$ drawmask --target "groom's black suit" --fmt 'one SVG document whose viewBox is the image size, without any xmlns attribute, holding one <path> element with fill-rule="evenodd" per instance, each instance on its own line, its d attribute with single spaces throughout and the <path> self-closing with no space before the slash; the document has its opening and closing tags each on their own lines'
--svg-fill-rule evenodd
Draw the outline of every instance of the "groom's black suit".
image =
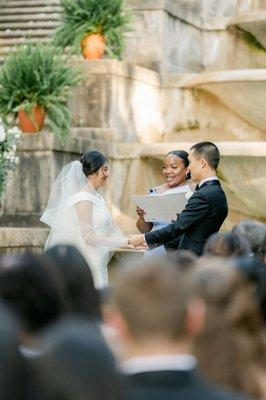
<svg viewBox="0 0 266 400">
<path fill-rule="evenodd" d="M 201 256 L 204 244 L 210 235 L 218 231 L 226 217 L 228 212 L 228 207 L 225 194 L 218 180 L 204 182 L 199 188 L 190 198 L 185 208 L 174 223 L 169 224 L 167 227 L 154 231 L 145 234 L 145 240 L 149 247 L 152 248 L 162 245 L 173 248 L 190 250 Z"/>
</svg>

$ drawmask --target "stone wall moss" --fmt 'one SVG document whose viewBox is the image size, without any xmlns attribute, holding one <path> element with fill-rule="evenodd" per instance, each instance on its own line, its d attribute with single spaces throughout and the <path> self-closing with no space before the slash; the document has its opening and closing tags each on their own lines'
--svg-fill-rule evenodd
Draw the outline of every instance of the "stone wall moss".
<svg viewBox="0 0 266 400">
<path fill-rule="evenodd" d="M 254 49 L 261 50 L 265 52 L 266 50 L 262 43 L 258 41 L 256 37 L 251 33 L 239 27 L 230 27 L 229 30 L 235 34 L 240 38 L 245 41 L 247 45 L 248 45 Z"/>
</svg>

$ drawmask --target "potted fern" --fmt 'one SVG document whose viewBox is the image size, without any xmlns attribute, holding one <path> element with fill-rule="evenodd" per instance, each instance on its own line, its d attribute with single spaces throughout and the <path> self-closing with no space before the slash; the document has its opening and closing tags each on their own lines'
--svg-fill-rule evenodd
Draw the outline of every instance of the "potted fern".
<svg viewBox="0 0 266 400">
<path fill-rule="evenodd" d="M 41 44 L 35 45 L 30 44 L 19 48 L 8 56 L 0 70 L 0 114 L 5 117 L 13 116 L 14 119 L 19 118 L 19 125 L 22 131 L 27 132 L 37 132 L 41 130 L 43 126 L 45 117 L 47 114 L 47 125 L 58 137 L 63 138 L 69 131 L 71 118 L 69 109 L 67 103 L 69 92 L 69 88 L 77 83 L 80 79 L 78 71 L 72 67 L 68 66 L 59 51 L 51 46 L 46 46 Z"/>
<path fill-rule="evenodd" d="M 124 0 L 60 0 L 62 12 L 59 18 L 61 22 L 54 35 L 54 41 L 55 45 L 60 46 L 64 48 L 69 47 L 76 50 L 81 47 L 84 58 L 90 59 L 101 58 L 105 52 L 108 57 L 120 59 L 124 48 L 124 34 L 128 29 L 130 18 L 130 13 L 124 6 Z"/>
</svg>

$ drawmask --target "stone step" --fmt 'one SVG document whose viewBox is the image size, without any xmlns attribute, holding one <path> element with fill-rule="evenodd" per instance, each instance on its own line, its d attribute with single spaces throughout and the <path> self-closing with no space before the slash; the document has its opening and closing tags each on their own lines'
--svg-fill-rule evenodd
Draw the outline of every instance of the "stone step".
<svg viewBox="0 0 266 400">
<path fill-rule="evenodd" d="M 34 17 L 34 20 L 32 19 L 28 21 L 8 22 L 4 23 L 0 21 L 0 31 L 16 29 L 16 30 L 35 29 L 46 29 L 50 28 L 53 29 L 57 27 L 59 23 L 59 21 L 50 20 L 44 21 L 36 21 Z"/>
<path fill-rule="evenodd" d="M 43 228 L 37 228 L 33 227 L 29 228 L 15 228 L 8 227 L 10 228 L 0 228 L 0 253 L 9 252 L 18 252 L 22 251 L 29 250 L 41 253 L 45 242 L 47 237 L 49 233 L 49 229 Z"/>
<path fill-rule="evenodd" d="M 39 21 L 47 21 L 52 20 L 57 21 L 59 17 L 59 13 L 37 13 L 39 14 L 35 14 L 15 15 L 11 14 L 9 15 L 1 15 L 0 13 L 0 23 L 16 22 L 20 22 L 31 21 L 34 19 L 34 21 L 38 22 Z"/>
<path fill-rule="evenodd" d="M 16 7 L 12 8 L 4 7 L 1 10 L 1 15 L 12 15 L 10 14 L 17 15 L 33 14 L 46 13 L 52 13 L 57 12 L 58 14 L 61 10 L 61 7 L 57 6 L 49 5 L 45 6 L 37 7 Z"/>
<path fill-rule="evenodd" d="M 0 48 L 0 53 L 2 56 L 7 55 L 14 50 L 14 46 L 5 46 Z"/>
<path fill-rule="evenodd" d="M 32 7 L 34 4 L 34 7 L 41 7 L 49 5 L 54 5 L 59 6 L 59 0 L 45 0 L 47 1 L 41 0 L 10 0 L 6 3 L 5 7 L 11 8 L 14 7 Z"/>
<path fill-rule="evenodd" d="M 51 38 L 47 37 L 33 37 L 29 38 L 25 37 L 21 36 L 23 37 L 15 38 L 9 38 L 2 40 L 4 39 L 0 37 L 0 51 L 2 54 L 3 49 L 7 47 L 12 46 L 20 45 L 28 43 L 47 43 L 51 41 Z"/>
<path fill-rule="evenodd" d="M 47 29 L 34 29 L 14 30 L 10 30 L 0 31 L 0 38 L 4 39 L 7 38 L 12 38 L 31 37 L 45 37 L 51 33 L 51 31 L 48 27 Z"/>
</svg>

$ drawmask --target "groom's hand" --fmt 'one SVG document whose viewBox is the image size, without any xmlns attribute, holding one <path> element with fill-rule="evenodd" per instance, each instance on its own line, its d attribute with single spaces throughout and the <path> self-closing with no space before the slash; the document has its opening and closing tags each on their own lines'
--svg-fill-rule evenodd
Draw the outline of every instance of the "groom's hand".
<svg viewBox="0 0 266 400">
<path fill-rule="evenodd" d="M 145 236 L 141 234 L 136 234 L 134 235 L 130 235 L 128 242 L 129 244 L 135 246 L 133 247 L 144 246 L 146 247 L 147 245 L 145 240 Z"/>
</svg>

